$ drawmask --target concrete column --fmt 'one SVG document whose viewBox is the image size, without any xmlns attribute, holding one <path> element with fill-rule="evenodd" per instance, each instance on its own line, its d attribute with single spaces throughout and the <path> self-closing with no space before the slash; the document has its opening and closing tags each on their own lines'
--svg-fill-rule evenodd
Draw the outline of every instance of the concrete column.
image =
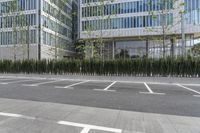
<svg viewBox="0 0 200 133">
<path fill-rule="evenodd" d="M 190 35 L 190 56 L 192 56 L 192 39 L 193 41 L 192 35 Z"/>
<path fill-rule="evenodd" d="M 186 56 L 186 43 L 185 45 L 186 41 L 185 43 L 186 37 L 184 28 L 185 28 L 184 14 L 182 12 L 181 14 L 181 29 L 182 43 L 182 57 L 185 58 Z"/>
<path fill-rule="evenodd" d="M 174 47 L 175 39 L 173 38 L 171 38 L 170 42 L 171 40 L 171 51 L 170 51 L 172 59 L 174 56 Z"/>
<path fill-rule="evenodd" d="M 92 44 L 91 52 L 92 52 L 91 56 L 93 59 L 94 55 L 94 41 Z"/>
<path fill-rule="evenodd" d="M 146 42 L 146 55 L 147 59 L 149 55 L 148 51 L 149 53 L 149 39 L 147 37 Z"/>
<path fill-rule="evenodd" d="M 113 38 L 112 47 L 112 58 L 114 61 L 115 57 L 115 40 Z"/>
</svg>

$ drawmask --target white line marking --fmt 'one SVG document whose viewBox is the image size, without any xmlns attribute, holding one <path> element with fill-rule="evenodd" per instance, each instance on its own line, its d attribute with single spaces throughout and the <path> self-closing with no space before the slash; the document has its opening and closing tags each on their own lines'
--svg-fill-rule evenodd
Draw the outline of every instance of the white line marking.
<svg viewBox="0 0 200 133">
<path fill-rule="evenodd" d="M 109 92 L 116 92 L 116 90 L 110 90 L 98 89 L 94 89 L 92 90 L 96 91 Z"/>
<path fill-rule="evenodd" d="M 7 113 L 1 112 L 0 111 L 0 116 L 15 117 L 16 118 L 22 117 L 22 115 L 18 114 Z"/>
<path fill-rule="evenodd" d="M 37 86 L 46 84 L 51 83 L 60 82 L 65 80 L 54 80 L 56 81 L 51 81 L 43 82 L 32 84 L 23 84 L 23 86 Z"/>
<path fill-rule="evenodd" d="M 36 119 L 36 118 L 28 116 L 25 116 L 20 114 L 16 114 L 10 113 L 0 112 L 0 116 L 10 117 L 19 118 L 29 119 L 33 120 Z"/>
<path fill-rule="evenodd" d="M 139 92 L 143 94 L 148 94 L 161 95 L 165 95 L 165 93 L 159 93 L 155 92 L 148 86 L 146 82 L 144 84 L 148 91 L 149 92 Z"/>
<path fill-rule="evenodd" d="M 200 97 L 200 95 L 192 95 L 195 97 Z"/>
<path fill-rule="evenodd" d="M 81 84 L 89 82 L 91 80 L 86 80 L 88 81 L 84 81 L 76 83 L 66 86 L 62 87 L 63 86 L 55 86 L 55 88 L 67 88 L 74 89 L 69 87 L 71 87 Z"/>
<path fill-rule="evenodd" d="M 180 85 L 191 86 L 200 86 L 200 84 L 182 84 Z"/>
<path fill-rule="evenodd" d="M 80 132 L 83 133 L 87 133 L 91 130 L 97 130 L 111 132 L 116 133 L 120 133 L 123 131 L 120 129 L 111 128 L 98 126 L 93 125 L 83 124 L 71 122 L 65 121 L 59 121 L 56 123 L 63 125 L 72 126 L 85 128 Z"/>
<path fill-rule="evenodd" d="M 7 84 L 17 83 L 29 81 L 32 81 L 32 79 L 30 80 L 31 79 L 27 80 L 22 80 L 18 81 L 6 82 L 1 82 L 0 84 L 6 85 Z"/>
<path fill-rule="evenodd" d="M 90 130 L 90 128 L 86 127 L 80 132 L 83 133 L 88 133 Z"/>
<path fill-rule="evenodd" d="M 200 92 L 199 92 L 195 90 L 184 86 L 180 84 L 176 84 L 176 85 L 185 89 L 193 92 L 198 94 L 199 96 L 200 94 Z"/>
<path fill-rule="evenodd" d="M 160 93 L 152 92 L 154 93 L 146 92 L 141 92 L 139 93 L 143 94 L 156 95 L 165 95 L 165 93 Z"/>
<path fill-rule="evenodd" d="M 154 93 L 151 89 L 147 84 L 148 83 L 144 83 L 144 84 L 149 92 L 150 93 Z"/>
<path fill-rule="evenodd" d="M 114 82 L 105 88 L 104 91 L 106 91 L 115 84 L 118 82 L 116 81 L 114 81 Z"/>
<path fill-rule="evenodd" d="M 92 90 L 99 91 L 106 91 L 115 92 L 117 90 L 109 90 L 109 88 L 113 86 L 113 85 L 117 83 L 117 81 L 112 82 L 109 86 L 108 86 L 104 89 L 94 89 Z"/>
</svg>

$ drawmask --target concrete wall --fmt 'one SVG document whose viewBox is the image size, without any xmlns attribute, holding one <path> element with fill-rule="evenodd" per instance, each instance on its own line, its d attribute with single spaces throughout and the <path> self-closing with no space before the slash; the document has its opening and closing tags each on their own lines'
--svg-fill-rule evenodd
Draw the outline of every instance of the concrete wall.
<svg viewBox="0 0 200 133">
<path fill-rule="evenodd" d="M 14 46 L 12 45 L 8 45 L 10 46 L 0 46 L 0 59 L 7 59 L 14 60 L 14 55 L 16 55 L 16 60 L 21 59 L 27 59 L 28 56 L 27 55 L 28 51 L 27 53 L 27 47 L 23 46 L 19 46 L 18 44 L 14 50 Z M 38 59 L 38 46 L 37 44 L 34 44 L 30 45 L 29 56 L 30 54 L 30 59 Z"/>
</svg>

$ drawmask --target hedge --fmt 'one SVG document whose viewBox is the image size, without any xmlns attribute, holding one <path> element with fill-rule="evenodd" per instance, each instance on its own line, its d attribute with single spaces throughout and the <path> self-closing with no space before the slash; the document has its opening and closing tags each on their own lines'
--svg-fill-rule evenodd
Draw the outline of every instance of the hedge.
<svg viewBox="0 0 200 133">
<path fill-rule="evenodd" d="M 24 73 L 29 74 L 33 73 L 44 74 L 73 74 L 90 75 L 94 75 L 117 76 L 160 76 L 183 77 L 199 77 L 200 73 L 200 58 L 190 59 L 177 58 L 179 59 L 166 58 L 168 59 L 146 59 L 124 60 L 108 60 L 104 61 L 98 60 L 45 60 L 20 60 L 16 61 L 6 60 L 0 60 L 0 73 Z"/>
</svg>

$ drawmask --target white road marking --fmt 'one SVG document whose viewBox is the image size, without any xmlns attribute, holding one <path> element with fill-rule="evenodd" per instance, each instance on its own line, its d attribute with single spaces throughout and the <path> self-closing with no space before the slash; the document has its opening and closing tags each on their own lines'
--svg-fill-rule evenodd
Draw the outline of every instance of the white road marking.
<svg viewBox="0 0 200 133">
<path fill-rule="evenodd" d="M 7 84 L 17 83 L 29 81 L 32 81 L 32 79 L 30 80 L 31 79 L 27 80 L 22 80 L 18 81 L 6 82 L 1 82 L 0 84 L 6 85 Z"/>
<path fill-rule="evenodd" d="M 104 89 L 106 91 L 112 86 L 118 82 L 116 81 L 113 82 L 113 83 L 108 86 Z"/>
<path fill-rule="evenodd" d="M 200 97 L 200 95 L 194 95 L 194 97 Z"/>
<path fill-rule="evenodd" d="M 149 92 L 150 93 L 154 93 L 151 89 L 147 84 L 148 83 L 144 83 L 144 84 Z"/>
<path fill-rule="evenodd" d="M 148 91 L 149 92 L 139 92 L 143 94 L 148 94 L 161 95 L 165 95 L 165 93 L 159 93 L 155 92 L 150 88 L 146 82 L 142 83 L 144 84 Z"/>
<path fill-rule="evenodd" d="M 21 118 L 26 119 L 33 120 L 37 119 L 35 117 L 27 116 L 19 114 L 10 113 L 0 112 L 0 116 L 10 117 L 17 118 Z"/>
<path fill-rule="evenodd" d="M 88 81 L 84 81 L 76 83 L 66 86 L 62 87 L 63 86 L 55 86 L 55 88 L 66 88 L 66 89 L 80 84 L 86 83 L 90 81 L 91 80 L 86 80 Z M 71 89 L 72 89 L 73 88 L 71 88 Z"/>
<path fill-rule="evenodd" d="M 80 132 L 83 133 L 88 133 L 90 130 L 90 128 L 86 127 Z"/>
<path fill-rule="evenodd" d="M 0 116 L 15 117 L 16 118 L 22 117 L 22 115 L 18 114 L 7 113 L 1 112 L 0 111 Z"/>
<path fill-rule="evenodd" d="M 60 82 L 65 80 L 53 80 L 55 81 L 50 81 L 38 83 L 32 84 L 23 84 L 23 86 L 37 86 L 46 84 L 51 83 Z"/>
<path fill-rule="evenodd" d="M 64 121 L 59 121 L 56 123 L 63 125 L 72 126 L 76 127 L 80 127 L 84 129 L 80 132 L 83 133 L 89 133 L 90 130 L 95 130 L 104 131 L 116 133 L 122 133 L 122 130 L 121 129 L 111 128 L 98 126 L 85 124 L 76 123 L 72 122 Z"/>
<path fill-rule="evenodd" d="M 200 94 L 200 92 L 195 90 L 188 87 L 186 87 L 180 84 L 175 84 L 178 86 L 185 89 L 193 92 L 198 94 L 199 96 Z"/>
<path fill-rule="evenodd" d="M 200 86 L 200 84 L 180 84 L 184 86 L 184 85 L 187 86 Z"/>
<path fill-rule="evenodd" d="M 96 91 L 117 91 L 115 90 L 109 90 L 109 88 L 113 86 L 113 85 L 117 83 L 117 81 L 115 81 L 112 83 L 104 89 L 93 89 Z"/>
<path fill-rule="evenodd" d="M 161 93 L 153 92 L 154 93 L 146 92 L 138 92 L 141 94 L 145 94 L 149 95 L 147 94 L 152 95 L 165 95 L 165 93 Z"/>
</svg>

